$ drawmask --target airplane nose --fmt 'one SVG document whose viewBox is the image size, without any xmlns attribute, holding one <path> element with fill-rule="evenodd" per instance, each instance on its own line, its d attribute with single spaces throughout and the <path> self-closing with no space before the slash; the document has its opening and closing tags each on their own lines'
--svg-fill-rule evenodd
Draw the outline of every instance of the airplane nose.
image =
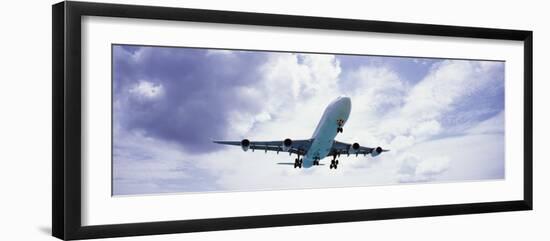
<svg viewBox="0 0 550 241">
<path fill-rule="evenodd" d="M 351 107 L 351 101 L 350 97 L 344 96 L 340 96 L 338 102 L 343 105 L 346 106 L 347 106 Z"/>
</svg>

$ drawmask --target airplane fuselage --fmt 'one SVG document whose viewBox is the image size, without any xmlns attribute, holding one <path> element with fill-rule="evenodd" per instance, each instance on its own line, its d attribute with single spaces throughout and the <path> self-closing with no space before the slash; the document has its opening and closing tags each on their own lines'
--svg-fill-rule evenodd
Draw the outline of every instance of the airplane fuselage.
<svg viewBox="0 0 550 241">
<path fill-rule="evenodd" d="M 310 147 L 306 154 L 304 155 L 302 164 L 305 169 L 313 166 L 315 161 L 318 161 L 326 157 L 330 152 L 339 128 L 342 128 L 348 119 L 351 111 L 351 101 L 349 97 L 339 97 L 328 105 L 323 114 L 320 121 L 315 130 L 311 138 L 312 142 Z"/>
</svg>

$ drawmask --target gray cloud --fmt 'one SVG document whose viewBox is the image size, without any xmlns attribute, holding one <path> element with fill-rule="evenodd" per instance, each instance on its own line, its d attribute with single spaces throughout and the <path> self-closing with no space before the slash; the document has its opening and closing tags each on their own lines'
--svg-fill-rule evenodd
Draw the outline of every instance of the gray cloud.
<svg viewBox="0 0 550 241">
<path fill-rule="evenodd" d="M 228 113 L 236 109 L 243 113 L 256 113 L 262 110 L 260 103 L 238 95 L 237 88 L 255 84 L 260 77 L 257 71 L 266 60 L 268 54 L 239 51 L 213 54 L 204 49 L 146 47 L 121 46 L 113 46 L 113 61 L 114 121 L 125 131 L 139 131 L 148 136 L 176 142 L 187 152 L 196 153 L 220 147 L 209 142 L 214 138 L 224 138 L 228 123 Z"/>
</svg>

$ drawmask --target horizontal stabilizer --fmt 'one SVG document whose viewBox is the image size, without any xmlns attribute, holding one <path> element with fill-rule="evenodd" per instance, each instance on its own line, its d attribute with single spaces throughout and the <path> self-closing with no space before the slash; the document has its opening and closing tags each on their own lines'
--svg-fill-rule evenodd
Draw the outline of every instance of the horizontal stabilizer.
<svg viewBox="0 0 550 241">
<path fill-rule="evenodd" d="M 275 164 L 279 165 L 293 165 L 296 163 L 292 162 L 280 162 Z M 324 164 L 317 164 L 320 166 L 324 166 Z"/>
</svg>

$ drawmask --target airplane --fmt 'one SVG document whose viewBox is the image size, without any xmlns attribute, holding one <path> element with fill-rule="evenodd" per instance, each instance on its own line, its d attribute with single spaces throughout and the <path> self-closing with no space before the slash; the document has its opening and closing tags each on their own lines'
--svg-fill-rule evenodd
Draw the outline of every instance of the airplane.
<svg viewBox="0 0 550 241">
<path fill-rule="evenodd" d="M 326 108 L 311 138 L 303 140 L 292 140 L 288 137 L 282 141 L 250 141 L 246 138 L 241 141 L 212 141 L 218 144 L 241 146 L 244 152 L 250 149 L 255 150 L 274 151 L 278 153 L 287 151 L 289 155 L 296 154 L 297 158 L 292 162 L 276 163 L 282 165 L 292 165 L 296 168 L 308 168 L 321 165 L 320 160 L 331 155 L 330 169 L 337 169 L 339 162 L 337 159 L 341 154 L 349 155 L 354 153 L 357 157 L 360 153 L 365 156 L 369 153 L 373 158 L 384 152 L 390 151 L 379 147 L 373 148 L 361 146 L 357 143 L 350 144 L 342 142 L 336 141 L 335 138 L 338 133 L 343 133 L 343 128 L 349 117 L 351 110 L 351 98 L 344 96 L 340 96 L 330 103 Z"/>
</svg>

